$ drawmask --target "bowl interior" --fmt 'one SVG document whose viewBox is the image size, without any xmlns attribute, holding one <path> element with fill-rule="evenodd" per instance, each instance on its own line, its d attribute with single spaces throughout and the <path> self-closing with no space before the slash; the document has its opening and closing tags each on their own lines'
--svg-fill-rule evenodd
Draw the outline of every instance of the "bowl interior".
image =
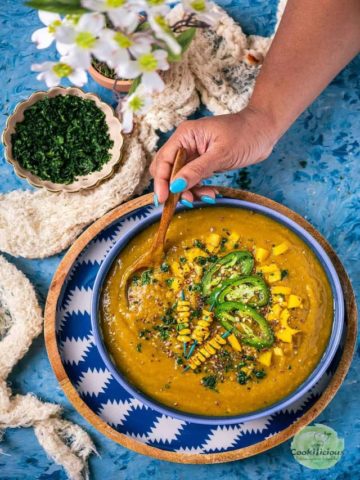
<svg viewBox="0 0 360 480">
<path fill-rule="evenodd" d="M 206 205 L 195 201 L 194 208 L 217 208 L 223 206 L 227 206 L 250 210 L 267 216 L 287 227 L 301 238 L 315 254 L 326 274 L 332 290 L 334 314 L 331 334 L 326 348 L 317 366 L 307 378 L 298 388 L 281 400 L 265 408 L 250 413 L 232 416 L 204 416 L 186 413 L 168 407 L 156 401 L 131 384 L 116 366 L 104 343 L 100 325 L 99 304 L 102 288 L 112 264 L 129 241 L 149 226 L 159 220 L 162 213 L 158 210 L 141 220 L 115 244 L 100 267 L 94 285 L 91 312 L 91 320 L 95 341 L 104 362 L 116 380 L 130 393 L 136 398 L 163 414 L 168 415 L 187 421 L 205 424 L 233 424 L 253 420 L 269 415 L 289 406 L 307 393 L 322 376 L 330 364 L 338 348 L 342 335 L 344 320 L 344 299 L 339 277 L 330 259 L 325 251 L 313 236 L 295 222 L 282 214 L 265 206 L 241 200 L 225 199 L 219 199 L 216 205 Z M 178 206 L 176 212 L 185 211 L 186 207 Z"/>
</svg>

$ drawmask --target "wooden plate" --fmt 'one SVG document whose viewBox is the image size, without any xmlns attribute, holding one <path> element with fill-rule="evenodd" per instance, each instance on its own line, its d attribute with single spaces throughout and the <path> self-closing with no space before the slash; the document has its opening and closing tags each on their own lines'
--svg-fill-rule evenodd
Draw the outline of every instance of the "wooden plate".
<svg viewBox="0 0 360 480">
<path fill-rule="evenodd" d="M 100 100 L 97 95 L 90 93 L 86 93 L 80 89 L 73 87 L 69 88 L 55 87 L 47 91 L 39 91 L 34 93 L 26 100 L 18 104 L 15 109 L 13 114 L 8 118 L 5 129 L 3 133 L 3 141 L 5 148 L 5 157 L 8 162 L 13 165 L 15 173 L 20 177 L 25 179 L 33 186 L 38 187 L 42 187 L 52 192 L 65 192 L 72 193 L 96 187 L 100 182 L 108 178 L 112 175 L 115 168 L 121 159 L 121 150 L 123 142 L 123 138 L 121 132 L 121 124 L 114 111 L 110 106 Z M 56 183 L 42 179 L 23 168 L 13 156 L 12 151 L 12 142 L 11 138 L 16 128 L 16 124 L 24 120 L 24 111 L 45 97 L 52 98 L 59 95 L 72 95 L 94 101 L 96 105 L 105 115 L 105 120 L 107 124 L 110 137 L 113 142 L 113 146 L 110 151 L 111 156 L 108 162 L 104 164 L 101 170 L 93 172 L 85 176 L 80 176 L 72 184 L 66 184 Z"/>
<path fill-rule="evenodd" d="M 60 264 L 51 284 L 45 310 L 45 340 L 50 361 L 63 390 L 78 412 L 86 418 L 95 428 L 123 446 L 159 459 L 183 463 L 212 463 L 232 461 L 260 453 L 284 442 L 317 417 L 333 398 L 345 377 L 350 365 L 356 340 L 357 324 L 357 314 L 354 294 L 345 270 L 331 247 L 315 229 L 300 216 L 282 205 L 255 194 L 232 189 L 219 187 L 220 193 L 229 198 L 235 198 L 257 203 L 273 209 L 291 218 L 315 237 L 330 257 L 341 281 L 345 298 L 346 322 L 342 344 L 325 376 L 307 395 L 285 410 L 257 421 L 228 426 L 207 426 L 185 422 L 161 415 L 132 398 L 112 378 L 103 363 L 92 338 L 89 313 L 92 285 L 101 262 L 116 240 L 152 209 L 152 193 L 133 200 L 113 210 L 89 227 L 71 247 Z"/>
</svg>

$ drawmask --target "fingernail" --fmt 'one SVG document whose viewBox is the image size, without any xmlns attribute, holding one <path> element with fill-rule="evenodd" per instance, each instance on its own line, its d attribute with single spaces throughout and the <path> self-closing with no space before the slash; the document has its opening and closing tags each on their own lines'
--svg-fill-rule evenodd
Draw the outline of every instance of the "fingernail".
<svg viewBox="0 0 360 480">
<path fill-rule="evenodd" d="M 219 193 L 216 193 L 215 197 L 216 195 L 216 198 L 223 198 L 223 195 Z"/>
<path fill-rule="evenodd" d="M 183 178 L 180 177 L 180 178 L 175 179 L 170 185 L 170 191 L 173 193 L 179 193 L 183 191 L 184 191 L 187 186 L 187 181 Z"/>
<path fill-rule="evenodd" d="M 153 198 L 153 202 L 156 208 L 157 207 L 159 206 L 159 202 L 158 197 L 156 193 L 154 193 Z"/>
<path fill-rule="evenodd" d="M 216 200 L 212 197 L 207 195 L 203 195 L 202 197 L 201 195 L 201 201 L 203 201 L 205 203 L 211 204 L 215 204 L 216 202 Z"/>
<path fill-rule="evenodd" d="M 186 199 L 182 199 L 181 198 L 180 203 L 183 205 L 189 208 L 193 208 L 194 206 L 192 202 Z"/>
</svg>

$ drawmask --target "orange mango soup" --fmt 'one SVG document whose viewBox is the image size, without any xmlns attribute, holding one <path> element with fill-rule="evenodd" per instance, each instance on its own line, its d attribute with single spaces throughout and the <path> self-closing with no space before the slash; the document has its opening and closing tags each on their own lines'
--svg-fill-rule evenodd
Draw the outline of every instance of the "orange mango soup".
<svg viewBox="0 0 360 480">
<path fill-rule="evenodd" d="M 150 246 L 158 225 L 154 224 L 132 239 L 114 263 L 104 284 L 100 305 L 101 326 L 106 346 L 118 368 L 133 385 L 156 401 L 182 412 L 211 416 L 229 416 L 256 411 L 277 402 L 295 390 L 313 371 L 327 346 L 332 326 L 333 304 L 331 289 L 323 268 L 307 245 L 290 230 L 264 215 L 231 207 L 218 207 L 193 210 L 175 215 L 168 232 L 164 259 L 162 264 L 139 273 L 132 278 L 129 289 L 129 306 L 123 299 L 120 287 L 123 274 Z"/>
</svg>

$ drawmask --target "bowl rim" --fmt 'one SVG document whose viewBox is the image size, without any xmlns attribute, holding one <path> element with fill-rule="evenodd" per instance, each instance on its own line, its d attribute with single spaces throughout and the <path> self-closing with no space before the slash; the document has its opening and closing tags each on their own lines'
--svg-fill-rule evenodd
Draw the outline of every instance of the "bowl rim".
<svg viewBox="0 0 360 480">
<path fill-rule="evenodd" d="M 226 206 L 251 210 L 269 217 L 288 228 L 307 244 L 315 255 L 324 270 L 332 290 L 334 311 L 331 333 L 326 347 L 319 362 L 307 378 L 292 392 L 285 397 L 267 407 L 252 412 L 229 416 L 207 416 L 183 412 L 167 406 L 147 395 L 126 379 L 116 365 L 105 346 L 99 320 L 99 302 L 103 284 L 111 267 L 126 244 L 143 230 L 159 220 L 161 213 L 161 208 L 156 209 L 136 224 L 119 239 L 115 243 L 103 261 L 97 273 L 92 291 L 91 306 L 91 323 L 95 343 L 102 359 L 114 378 L 129 394 L 160 413 L 169 416 L 188 422 L 207 425 L 232 425 L 260 419 L 285 409 L 298 400 L 305 394 L 319 381 L 330 365 L 338 348 L 343 334 L 345 313 L 343 290 L 336 270 L 330 258 L 318 241 L 306 230 L 295 221 L 283 214 L 269 207 L 245 200 L 226 198 L 218 198 L 216 204 L 210 205 L 199 202 L 194 202 L 194 209 L 203 208 L 215 208 Z M 180 204 L 176 207 L 176 214 L 189 210 Z"/>
<path fill-rule="evenodd" d="M 46 90 L 41 90 L 33 92 L 28 98 L 21 101 L 16 105 L 13 112 L 7 119 L 2 135 L 2 142 L 4 146 L 4 155 L 7 162 L 12 165 L 17 176 L 26 180 L 32 187 L 43 188 L 51 192 L 58 192 L 73 193 L 94 188 L 102 182 L 112 176 L 122 157 L 123 144 L 122 125 L 113 108 L 102 100 L 97 94 L 90 92 L 86 92 L 78 87 L 67 87 L 57 86 Z M 80 176 L 73 182 L 69 184 L 56 183 L 49 180 L 44 180 L 21 166 L 17 159 L 13 156 L 12 149 L 12 135 L 15 131 L 16 125 L 24 120 L 24 112 L 33 105 L 44 98 L 53 98 L 60 95 L 64 96 L 70 95 L 93 101 L 97 107 L 104 113 L 109 135 L 114 143 L 110 151 L 111 158 L 102 166 L 101 170 L 92 172 L 87 175 Z"/>
</svg>

